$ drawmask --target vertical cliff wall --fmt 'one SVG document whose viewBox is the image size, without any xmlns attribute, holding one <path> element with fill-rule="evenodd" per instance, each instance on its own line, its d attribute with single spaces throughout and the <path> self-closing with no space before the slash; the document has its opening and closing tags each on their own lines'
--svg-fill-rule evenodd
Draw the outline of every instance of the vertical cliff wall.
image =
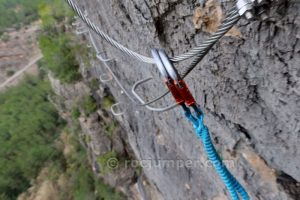
<svg viewBox="0 0 300 200">
<path fill-rule="evenodd" d="M 271 11 L 271 17 L 265 21 L 252 21 L 240 20 L 234 31 L 219 41 L 186 80 L 205 114 L 205 122 L 210 130 L 217 149 L 224 159 L 231 162 L 230 170 L 246 188 L 252 199 L 299 199 L 300 191 L 299 187 L 300 177 L 299 161 L 300 153 L 300 71 L 299 67 L 300 59 L 300 4 L 296 1 L 284 3 Z M 179 108 L 165 113 L 155 113 L 133 104 L 118 87 L 115 82 L 106 82 L 118 102 L 122 102 L 121 109 L 126 109 L 124 115 L 116 117 L 126 130 L 128 141 L 137 159 L 150 160 L 157 164 L 162 160 L 186 160 L 201 161 L 196 166 L 174 167 L 159 167 L 152 165 L 143 169 L 145 175 L 161 195 L 162 199 L 171 200 L 187 200 L 226 199 L 225 187 L 207 160 L 201 144 L 193 132 L 191 124 L 186 121 Z M 176 55 L 186 51 L 208 37 L 218 22 L 217 18 L 229 8 L 227 4 L 220 7 L 215 4 L 212 8 L 214 12 L 206 12 L 203 24 L 201 11 L 197 10 L 197 2 L 190 0 L 158 0 L 154 1 L 136 0 L 116 0 L 106 1 L 91 0 L 75 2 L 88 13 L 88 17 L 112 37 L 129 48 L 149 56 L 152 47 L 165 48 L 169 55 Z M 109 63 L 112 69 L 117 75 L 125 88 L 129 90 L 134 82 L 145 77 L 153 76 L 156 82 L 147 84 L 138 92 L 146 98 L 151 99 L 161 93 L 164 88 L 156 68 L 127 57 L 96 36 L 99 47 L 115 60 Z M 156 104 L 164 105 L 174 102 L 170 97 Z M 102 73 L 107 73 L 103 65 L 95 60 L 92 65 L 101 65 Z M 179 70 L 189 62 L 185 62 L 176 66 Z"/>
</svg>

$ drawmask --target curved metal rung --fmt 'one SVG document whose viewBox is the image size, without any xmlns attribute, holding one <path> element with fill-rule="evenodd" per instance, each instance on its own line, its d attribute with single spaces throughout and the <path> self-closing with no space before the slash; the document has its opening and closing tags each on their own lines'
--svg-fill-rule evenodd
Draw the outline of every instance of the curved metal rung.
<svg viewBox="0 0 300 200">
<path fill-rule="evenodd" d="M 153 77 L 148 77 L 150 78 L 143 79 L 139 81 L 136 82 L 133 86 L 131 90 L 133 94 L 137 94 L 136 89 L 138 86 L 153 79 Z M 140 104 L 140 106 L 144 106 L 149 105 L 161 99 L 170 93 L 168 92 L 170 91 L 166 91 L 165 93 L 154 99 L 150 101 L 146 102 L 142 104 Z"/>
<path fill-rule="evenodd" d="M 149 110 L 157 112 L 164 112 L 173 109 L 179 105 L 176 103 L 172 105 L 165 107 L 160 108 L 149 106 L 149 104 L 151 104 L 167 95 L 169 93 L 167 92 L 159 97 L 149 102 L 146 102 L 137 94 L 136 89 L 137 87 L 146 82 L 154 78 L 150 77 L 136 82 L 132 88 L 132 92 L 136 99 L 143 105 Z"/>
<path fill-rule="evenodd" d="M 110 60 L 107 60 L 103 62 L 104 65 L 107 70 L 109 71 L 113 78 L 116 82 L 117 84 L 125 94 L 132 102 L 137 103 L 137 102 L 133 96 L 126 90 L 116 75 L 112 70 L 108 64 L 108 61 Z M 98 56 L 96 57 L 101 60 Z"/>
<path fill-rule="evenodd" d="M 102 75 L 101 74 L 99 78 L 102 83 L 105 83 L 113 80 L 113 75 L 112 77 L 111 73 L 106 73 Z"/>
<path fill-rule="evenodd" d="M 88 32 L 89 31 L 85 29 L 83 30 L 77 30 L 74 32 L 78 35 L 80 35 Z"/>
<path fill-rule="evenodd" d="M 104 59 L 102 55 L 106 53 L 104 52 L 100 52 L 97 46 L 93 36 L 91 32 L 89 31 L 90 40 L 96 51 L 96 57 L 104 63 L 104 65 L 110 73 L 110 74 L 112 77 L 116 82 L 126 96 L 133 102 L 139 106 L 146 106 L 146 108 L 151 110 L 154 111 L 160 112 L 165 111 L 172 109 L 178 105 L 176 104 L 175 106 L 175 104 L 165 108 L 159 109 L 161 108 L 155 108 L 148 106 L 148 105 L 153 103 L 166 96 L 169 92 L 169 91 L 166 92 L 162 95 L 157 98 L 146 103 L 140 98 L 140 99 L 136 97 L 140 97 L 139 96 L 133 92 L 133 95 L 128 92 L 123 86 L 108 64 L 107 62 L 114 60 L 112 59 Z M 132 89 L 134 90 L 140 85 L 139 83 L 147 82 L 142 80 L 134 84 Z M 153 78 L 148 78 L 148 80 L 152 79 Z M 142 104 L 138 104 L 139 101 Z M 138 99 L 138 103 L 137 101 Z"/>
<path fill-rule="evenodd" d="M 88 17 L 88 11 L 86 10 L 84 10 L 84 16 L 87 17 Z"/>
<path fill-rule="evenodd" d="M 89 31 L 87 27 L 83 25 L 84 26 L 78 26 L 77 29 L 79 31 L 84 31 L 88 32 Z"/>
<path fill-rule="evenodd" d="M 120 116 L 124 114 L 127 109 L 127 106 L 125 110 L 120 110 L 119 108 L 121 107 L 119 105 L 123 104 L 126 105 L 126 104 L 119 102 L 117 103 L 112 105 L 111 107 L 111 111 L 114 116 Z M 118 108 L 119 110 L 120 111 L 117 110 Z"/>
<path fill-rule="evenodd" d="M 103 56 L 102 55 L 106 53 L 104 52 L 98 52 L 96 55 L 97 58 L 103 62 L 108 62 L 114 60 L 110 58 L 103 58 Z"/>
<path fill-rule="evenodd" d="M 72 26 L 77 26 L 81 23 L 77 22 L 74 22 L 73 21 Z"/>
<path fill-rule="evenodd" d="M 96 44 L 96 41 L 94 39 L 92 34 L 90 30 L 88 31 L 89 33 L 89 37 L 93 47 L 94 47 L 94 48 L 96 52 L 97 55 L 100 51 L 99 52 L 98 48 Z"/>
<path fill-rule="evenodd" d="M 93 36 L 91 32 L 89 30 L 89 34 L 91 42 L 95 49 L 96 53 L 96 57 L 101 61 L 102 61 L 105 67 L 109 72 L 112 77 L 116 82 L 117 84 L 121 89 L 122 92 L 123 90 L 123 94 L 125 94 L 130 100 L 136 104 L 138 103 L 137 101 L 132 94 L 129 93 L 124 87 L 116 75 L 112 70 L 110 66 L 109 67 L 108 62 L 114 60 L 112 59 L 104 59 L 102 55 L 106 53 L 104 52 L 99 50 L 97 46 Z"/>
</svg>

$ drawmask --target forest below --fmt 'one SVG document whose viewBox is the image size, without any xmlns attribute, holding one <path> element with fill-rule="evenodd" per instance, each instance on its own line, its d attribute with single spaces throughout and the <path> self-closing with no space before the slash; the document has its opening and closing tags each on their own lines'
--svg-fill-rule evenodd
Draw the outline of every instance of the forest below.
<svg viewBox="0 0 300 200">
<path fill-rule="evenodd" d="M 27 190 L 38 183 L 37 178 L 43 171 L 47 171 L 47 179 L 58 190 L 52 198 L 65 200 L 69 199 L 114 200 L 122 199 L 122 195 L 118 193 L 94 176 L 84 148 L 79 142 L 78 133 L 80 129 L 78 122 L 79 113 L 71 113 L 72 119 L 78 125 L 75 129 L 70 127 L 60 116 L 54 105 L 50 102 L 49 98 L 54 95 L 47 76 L 48 70 L 63 82 L 68 83 L 80 80 L 81 76 L 78 70 L 79 65 L 76 59 L 76 54 L 80 48 L 73 42 L 72 35 L 65 30 L 65 23 L 70 24 L 73 18 L 73 14 L 62 0 L 0 0 L 0 34 L 9 28 L 17 28 L 39 19 L 42 21 L 41 33 L 39 37 L 39 44 L 44 56 L 39 65 L 39 76 L 29 76 L 23 81 L 0 94 L 0 200 L 16 200 L 21 194 L 26 195 Z M 62 178 L 65 184 L 60 184 Z M 65 153 L 67 146 L 69 151 Z"/>
<path fill-rule="evenodd" d="M 33 21 L 37 20 L 39 17 L 38 12 L 38 8 L 41 4 L 49 2 L 51 2 L 47 0 L 0 0 L 0 35 L 4 33 L 7 28 L 20 28 L 21 26 L 30 24 Z"/>
</svg>

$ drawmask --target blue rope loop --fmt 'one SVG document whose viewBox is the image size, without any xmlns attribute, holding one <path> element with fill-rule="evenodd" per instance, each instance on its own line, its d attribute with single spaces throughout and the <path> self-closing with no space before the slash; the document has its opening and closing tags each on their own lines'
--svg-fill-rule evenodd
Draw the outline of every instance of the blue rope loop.
<svg viewBox="0 0 300 200">
<path fill-rule="evenodd" d="M 239 200 L 239 194 L 242 199 L 243 200 L 250 200 L 250 199 L 246 191 L 243 187 L 229 171 L 222 161 L 213 144 L 210 136 L 208 128 L 205 126 L 203 121 L 204 115 L 202 111 L 199 107 L 199 106 L 194 105 L 193 108 L 195 111 L 195 115 L 194 117 L 190 109 L 186 106 L 182 106 L 185 115 L 188 120 L 192 122 L 195 132 L 197 136 L 202 142 L 209 159 L 213 165 L 217 173 L 218 173 L 228 190 L 232 200 Z"/>
</svg>

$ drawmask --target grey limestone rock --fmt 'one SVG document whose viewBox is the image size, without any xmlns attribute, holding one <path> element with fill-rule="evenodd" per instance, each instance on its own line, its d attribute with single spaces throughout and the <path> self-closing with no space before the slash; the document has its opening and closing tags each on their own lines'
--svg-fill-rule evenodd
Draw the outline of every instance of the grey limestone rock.
<svg viewBox="0 0 300 200">
<path fill-rule="evenodd" d="M 239 32 L 238 36 L 225 36 L 219 41 L 186 80 L 205 114 L 205 122 L 209 128 L 217 149 L 224 159 L 234 163 L 230 170 L 246 188 L 252 199 L 280 200 L 285 199 L 300 199 L 300 150 L 299 146 L 300 138 L 300 32 L 300 5 L 298 1 L 287 1 L 275 9 L 271 10 L 270 18 L 266 21 L 241 19 L 236 27 Z M 133 104 L 113 82 L 106 83 L 117 100 L 127 105 L 127 110 L 124 115 L 117 117 L 122 126 L 126 128 L 126 137 L 137 158 L 141 160 L 150 160 L 157 163 L 163 160 L 185 161 L 190 160 L 200 160 L 199 165 L 191 167 L 156 167 L 152 163 L 151 167 L 144 166 L 143 170 L 148 180 L 156 187 L 164 200 L 228 199 L 225 187 L 212 167 L 209 166 L 201 143 L 194 134 L 191 124 L 186 121 L 179 108 L 165 113 L 155 113 Z M 108 1 L 91 0 L 87 1 L 76 1 L 82 9 L 86 10 L 90 19 L 112 37 L 129 48 L 148 56 L 152 47 L 164 48 L 172 56 L 186 51 L 207 38 L 211 34 L 206 31 L 194 29 L 193 18 L 199 2 L 190 0 L 114 0 Z M 108 56 L 115 59 L 115 63 L 110 63 L 112 68 L 128 91 L 134 82 L 145 77 L 153 76 L 155 81 L 146 85 L 138 92 L 149 100 L 165 90 L 156 66 L 142 63 L 126 56 L 96 36 L 100 48 L 106 51 Z M 156 104 L 161 105 L 169 104 L 174 101 L 170 97 Z M 188 61 L 176 65 L 179 71 Z M 225 4 L 221 6 L 224 14 L 229 5 Z M 106 68 L 102 67 L 104 73 Z"/>
</svg>

